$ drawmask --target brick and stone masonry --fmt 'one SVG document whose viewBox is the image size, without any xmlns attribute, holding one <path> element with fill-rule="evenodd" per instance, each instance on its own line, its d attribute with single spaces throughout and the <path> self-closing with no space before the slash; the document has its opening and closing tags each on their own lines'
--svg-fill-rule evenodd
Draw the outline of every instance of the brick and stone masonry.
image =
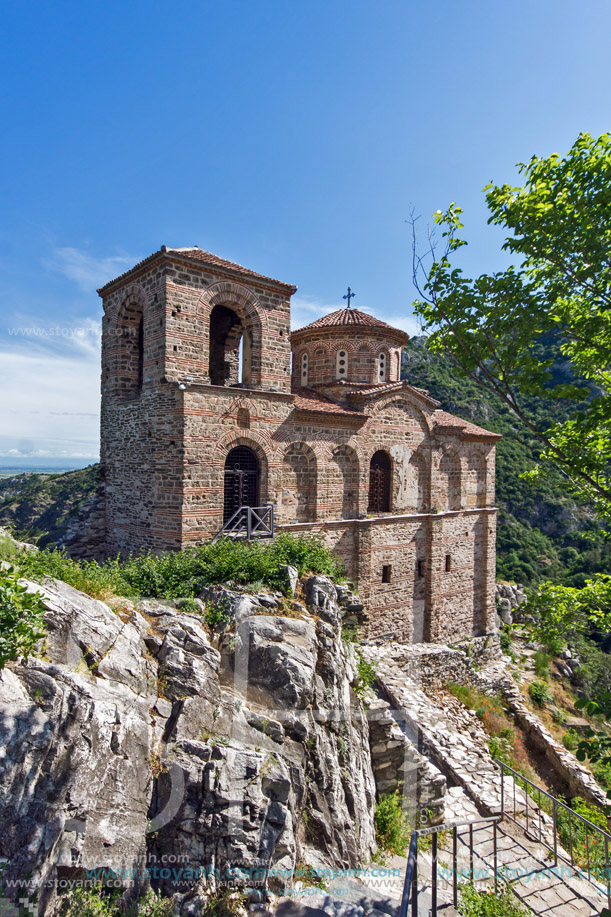
<svg viewBox="0 0 611 917">
<path fill-rule="evenodd" d="M 369 636 L 410 642 L 455 641 L 493 631 L 495 566 L 494 454 L 497 435 L 447 413 L 425 392 L 400 379 L 401 351 L 409 336 L 354 307 L 342 309 L 290 334 L 290 300 L 297 287 L 259 274 L 197 248 L 171 249 L 165 246 L 99 290 L 103 301 L 101 463 L 104 483 L 106 550 L 109 554 L 179 549 L 211 539 L 237 505 L 274 505 L 281 531 L 318 533 L 341 558 L 370 613 Z"/>
</svg>

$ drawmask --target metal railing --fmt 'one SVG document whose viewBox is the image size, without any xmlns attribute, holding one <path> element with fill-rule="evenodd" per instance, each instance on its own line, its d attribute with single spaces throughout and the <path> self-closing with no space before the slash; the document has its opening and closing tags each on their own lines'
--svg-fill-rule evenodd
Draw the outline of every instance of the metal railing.
<svg viewBox="0 0 611 917">
<path fill-rule="evenodd" d="M 473 881 L 475 875 L 474 864 L 475 856 L 488 866 L 485 859 L 475 849 L 474 838 L 478 831 L 489 829 L 492 825 L 493 837 L 493 875 L 495 892 L 498 890 L 498 857 L 497 828 L 502 816 L 495 816 L 469 821 L 454 822 L 416 830 L 411 835 L 400 913 L 400 917 L 418 917 L 418 901 L 419 897 L 418 878 L 418 842 L 421 837 L 432 836 L 431 859 L 431 917 L 437 917 L 439 910 L 451 904 L 458 908 L 458 848 L 460 843 L 469 849 L 469 868 L 465 877 Z M 438 859 L 438 834 L 452 832 L 452 901 L 445 904 L 439 904 Z M 468 836 L 467 840 L 462 836 L 465 832 Z M 460 828 L 468 829 L 461 834 Z"/>
<path fill-rule="evenodd" d="M 559 860 L 586 873 L 589 881 L 595 880 L 606 886 L 608 905 L 611 910 L 611 875 L 609 867 L 609 845 L 611 841 L 611 835 L 575 811 L 568 805 L 531 782 L 521 774 L 503 762 L 497 761 L 501 768 L 501 816 L 511 821 L 523 830 L 527 836 L 532 837 L 553 853 L 555 866 Z M 513 810 L 508 810 L 504 781 L 505 772 L 513 778 Z M 565 814 L 568 837 L 560 838 L 563 843 L 568 842 L 568 854 L 559 844 L 559 813 Z M 524 821 L 519 820 L 516 798 L 516 784 L 524 790 Z M 552 821 L 551 829 L 552 835 L 551 844 L 543 829 L 543 811 L 546 806 Z M 576 850 L 577 842 L 585 835 L 585 863 L 577 863 Z M 529 823 L 529 797 L 533 804 L 532 818 L 535 825 Z M 602 850 L 604 850 L 604 867 L 602 860 Z"/>
<path fill-rule="evenodd" d="M 211 543 L 215 541 L 222 535 L 230 536 L 245 535 L 249 542 L 254 538 L 274 538 L 274 506 L 271 504 L 263 507 L 242 506 L 231 516 L 216 535 L 211 539 Z"/>
</svg>

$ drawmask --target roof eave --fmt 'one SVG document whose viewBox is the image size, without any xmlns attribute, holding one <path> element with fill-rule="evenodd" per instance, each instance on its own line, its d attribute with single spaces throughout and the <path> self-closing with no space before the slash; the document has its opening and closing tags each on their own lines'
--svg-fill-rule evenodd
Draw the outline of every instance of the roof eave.
<svg viewBox="0 0 611 917">
<path fill-rule="evenodd" d="M 292 296 L 297 290 L 297 286 L 280 281 L 246 270 L 239 271 L 228 266 L 216 264 L 189 257 L 187 253 L 174 250 L 169 250 L 163 245 L 161 249 L 139 262 L 126 272 L 109 281 L 96 291 L 102 298 L 112 291 L 121 287 L 149 268 L 157 260 L 164 260 L 170 262 L 185 262 L 197 269 L 215 273 L 219 272 L 233 279 L 257 281 L 260 285 L 279 289 Z"/>
<path fill-rule="evenodd" d="M 380 389 L 376 391 L 364 391 L 362 392 L 357 390 L 349 394 L 350 400 L 363 400 L 361 401 L 373 400 L 385 395 L 404 392 L 408 392 L 416 399 L 432 408 L 439 408 L 441 403 L 434 399 L 429 395 L 425 395 L 420 391 L 416 389 L 403 379 L 401 383 L 397 383 L 395 388 L 388 387 Z"/>
</svg>

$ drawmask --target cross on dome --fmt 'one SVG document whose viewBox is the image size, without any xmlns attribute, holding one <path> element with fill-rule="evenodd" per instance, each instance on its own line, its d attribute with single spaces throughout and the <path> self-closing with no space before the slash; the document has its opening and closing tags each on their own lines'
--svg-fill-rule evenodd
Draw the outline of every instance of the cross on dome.
<svg viewBox="0 0 611 917">
<path fill-rule="evenodd" d="M 349 287 L 348 285 L 347 294 L 344 294 L 343 299 L 347 300 L 347 302 L 348 308 L 352 308 L 350 300 L 356 296 L 356 294 L 352 292 L 350 285 Z"/>
</svg>

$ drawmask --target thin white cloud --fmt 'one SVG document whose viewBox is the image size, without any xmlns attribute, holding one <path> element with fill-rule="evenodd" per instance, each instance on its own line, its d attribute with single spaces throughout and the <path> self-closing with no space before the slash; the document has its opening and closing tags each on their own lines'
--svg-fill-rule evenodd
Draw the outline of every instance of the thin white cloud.
<svg viewBox="0 0 611 917">
<path fill-rule="evenodd" d="M 29 347 L 27 339 L 17 342 L 4 340 L 0 345 L 0 387 L 4 395 L 0 408 L 0 456 L 12 458 L 94 458 L 99 452 L 99 348 L 91 345 L 83 347 L 77 340 L 60 355 L 50 346 L 45 348 L 45 340 L 38 339 L 36 348 Z"/>
<path fill-rule="evenodd" d="M 105 283 L 122 273 L 139 259 L 129 256 L 97 257 L 73 247 L 61 247 L 54 250 L 52 257 L 45 260 L 45 265 L 50 269 L 59 272 L 74 282 L 84 291 L 92 292 Z"/>
</svg>

